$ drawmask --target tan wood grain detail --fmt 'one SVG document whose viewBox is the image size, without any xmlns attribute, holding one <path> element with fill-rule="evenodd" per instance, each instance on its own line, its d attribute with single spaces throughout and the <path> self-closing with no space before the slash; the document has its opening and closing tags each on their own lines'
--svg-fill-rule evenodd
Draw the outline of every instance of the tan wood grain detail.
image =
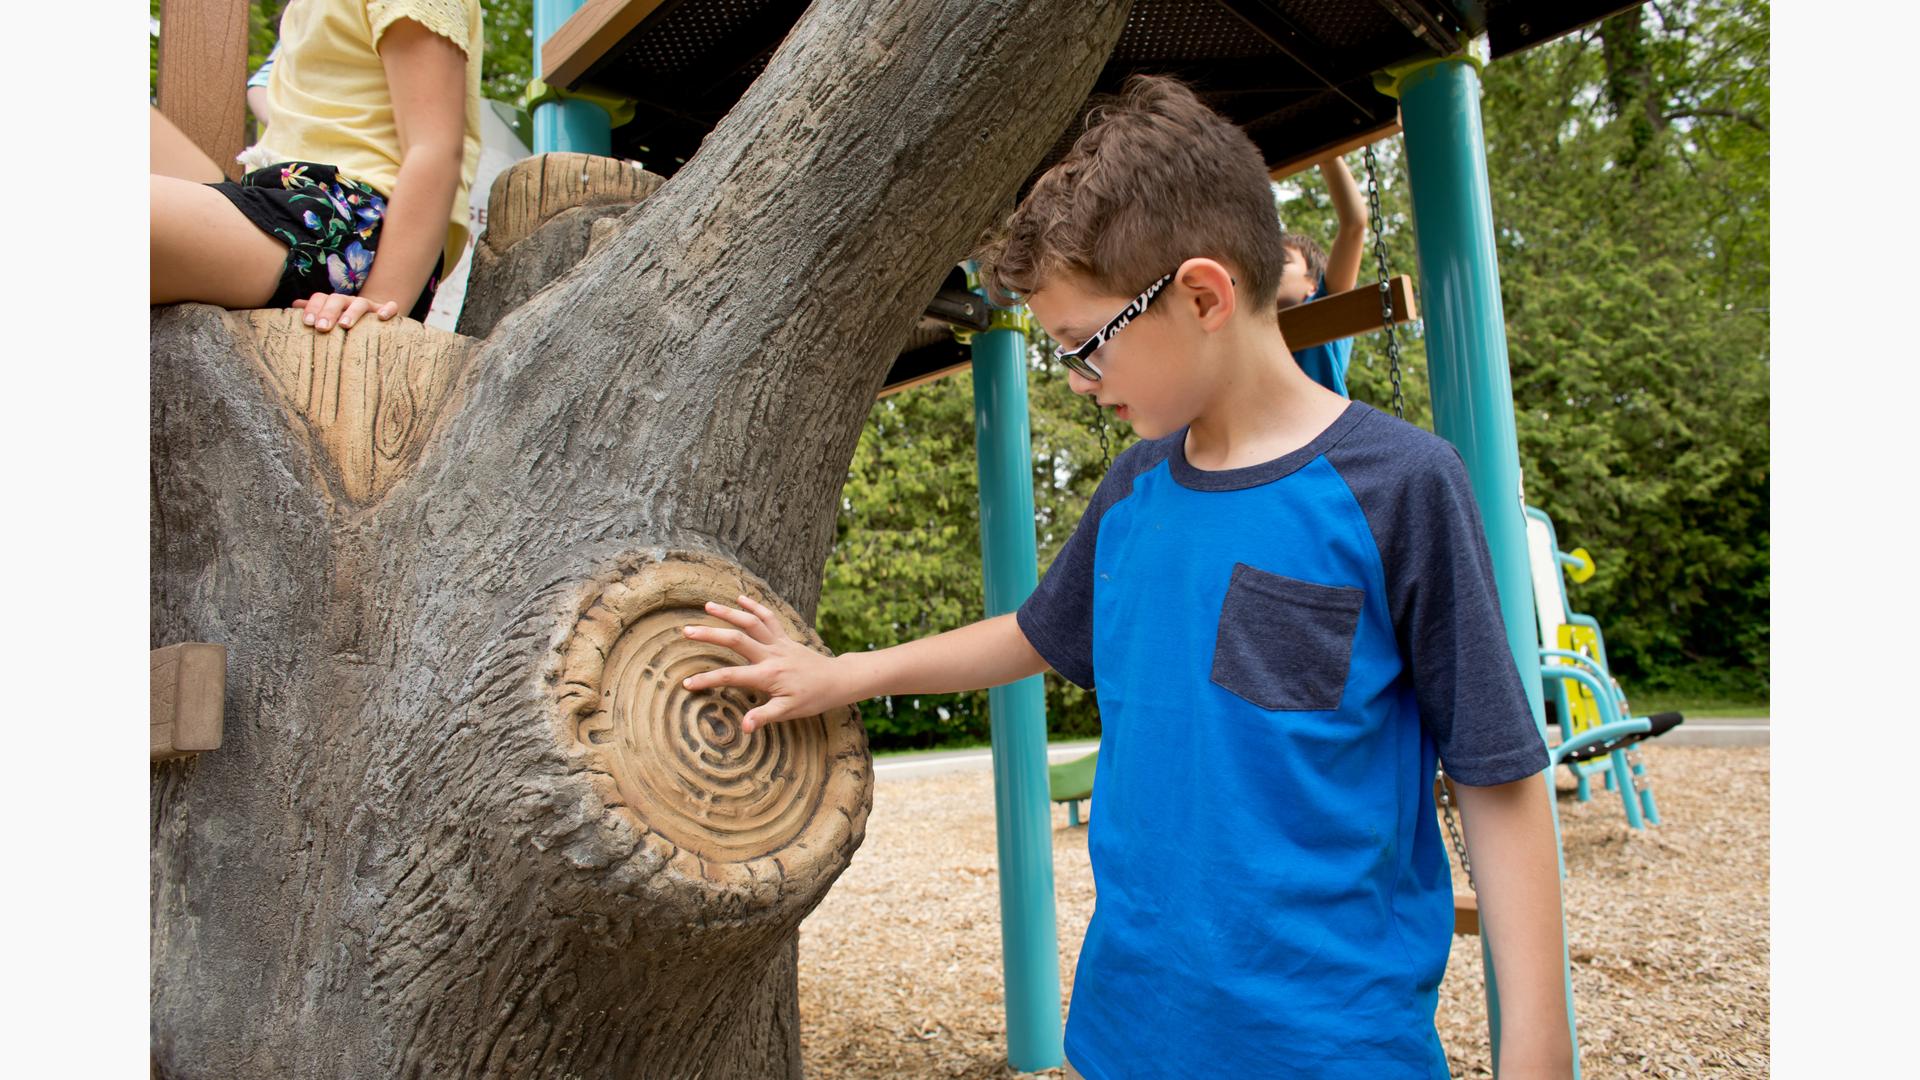
<svg viewBox="0 0 1920 1080">
<path fill-rule="evenodd" d="M 272 309 L 233 313 L 258 344 L 258 355 L 287 405 L 302 418 L 336 473 L 341 491 L 351 503 L 363 505 L 376 501 L 410 470 L 472 354 L 473 340 L 400 317 L 384 323 L 368 315 L 354 329 L 319 333 L 305 326 L 299 309 Z"/>
<path fill-rule="evenodd" d="M 219 644 L 189 642 L 151 650 L 150 717 L 150 759 L 163 760 L 218 749 L 222 742 L 226 647 Z"/>
<path fill-rule="evenodd" d="M 1270 164 L 1270 179 L 1281 180 L 1315 166 L 1320 161 L 1334 154 L 1346 154 L 1402 132 L 1398 111 L 1393 119 L 1362 130 L 1343 140 Z M 1361 186 L 1364 192 L 1364 179 Z"/>
<path fill-rule="evenodd" d="M 482 241 L 499 256 L 560 212 L 574 207 L 639 202 L 658 189 L 665 179 L 624 160 L 587 154 L 555 152 L 519 160 L 496 177 L 489 193 L 488 224 Z"/>
<path fill-rule="evenodd" d="M 156 107 L 234 180 L 241 175 L 235 157 L 244 147 L 246 113 L 244 84 L 248 76 L 248 4 L 243 0 L 161 0 Z"/>
<path fill-rule="evenodd" d="M 648 559 L 592 589 L 559 652 L 558 668 L 551 677 L 559 708 L 556 734 L 565 753 L 587 758 L 606 807 L 645 833 L 655 856 L 671 863 L 684 862 L 691 877 L 750 883 L 776 870 L 767 860 L 791 846 L 829 850 L 846 839 L 849 816 L 871 779 L 864 760 L 864 738 L 852 711 L 840 707 L 825 715 L 789 719 L 746 734 L 740 718 L 765 698 L 730 686 L 691 693 L 681 683 L 692 674 L 745 662 L 729 649 L 684 637 L 683 626 L 729 626 L 702 609 L 709 599 L 731 604 L 744 592 L 774 610 L 790 638 L 825 651 L 813 629 L 763 583 L 720 557 L 677 551 Z"/>
<path fill-rule="evenodd" d="M 1454 931 L 1455 935 L 1479 935 L 1481 930 L 1476 893 L 1468 892 L 1455 892 L 1454 901 L 1455 920 Z"/>
<path fill-rule="evenodd" d="M 542 80 L 552 86 L 570 90 L 590 67 L 657 9 L 665 0 L 588 0 L 540 46 Z"/>
<path fill-rule="evenodd" d="M 1280 326 L 1288 347 L 1295 351 L 1332 341 L 1381 330 L 1383 326 L 1380 292 L 1376 281 L 1311 302 L 1282 310 L 1279 315 Z M 1387 282 L 1396 325 L 1417 318 L 1412 280 L 1404 275 L 1395 275 Z"/>
</svg>

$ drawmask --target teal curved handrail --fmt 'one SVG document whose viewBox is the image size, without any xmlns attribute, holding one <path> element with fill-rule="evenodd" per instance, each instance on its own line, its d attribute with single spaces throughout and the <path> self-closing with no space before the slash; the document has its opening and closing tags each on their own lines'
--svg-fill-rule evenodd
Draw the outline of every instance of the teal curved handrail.
<svg viewBox="0 0 1920 1080">
<path fill-rule="evenodd" d="M 1542 669 L 1543 677 L 1551 677 L 1550 666 L 1543 663 L 1548 657 L 1573 661 L 1592 669 L 1592 674 L 1603 683 L 1607 689 L 1606 697 L 1613 703 L 1615 713 L 1624 718 L 1627 711 L 1623 695 L 1612 683 L 1610 673 L 1601 660 L 1573 651 L 1550 648 L 1544 648 L 1539 651 L 1543 661 Z"/>
<path fill-rule="evenodd" d="M 1567 617 L 1568 623 L 1587 627 L 1593 631 L 1599 663 L 1610 670 L 1610 665 L 1607 658 L 1604 637 L 1598 620 L 1592 616 L 1587 614 L 1568 612 Z"/>
</svg>

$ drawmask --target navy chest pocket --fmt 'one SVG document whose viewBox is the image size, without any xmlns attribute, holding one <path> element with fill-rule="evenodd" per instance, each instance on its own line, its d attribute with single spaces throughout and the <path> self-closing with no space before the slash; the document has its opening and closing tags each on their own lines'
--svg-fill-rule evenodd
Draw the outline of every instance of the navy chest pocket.
<svg viewBox="0 0 1920 1080">
<path fill-rule="evenodd" d="M 1235 565 L 1218 622 L 1211 681 L 1264 710 L 1322 711 L 1338 709 L 1349 673 L 1354 636 L 1364 597 L 1362 589 L 1322 585 L 1290 578 L 1240 563 Z"/>
</svg>

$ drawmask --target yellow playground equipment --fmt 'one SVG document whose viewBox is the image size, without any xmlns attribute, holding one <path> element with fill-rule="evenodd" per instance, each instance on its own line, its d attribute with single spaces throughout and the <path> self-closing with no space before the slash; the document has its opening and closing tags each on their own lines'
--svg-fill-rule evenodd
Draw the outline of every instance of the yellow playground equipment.
<svg viewBox="0 0 1920 1080">
<path fill-rule="evenodd" d="M 1602 773 L 1607 788 L 1619 790 L 1630 827 L 1661 823 L 1655 799 L 1637 744 L 1676 728 L 1684 719 L 1677 711 L 1638 717 L 1632 715 L 1623 689 L 1610 672 L 1599 622 L 1591 616 L 1570 610 L 1561 574 L 1580 584 L 1595 574 L 1593 559 L 1583 547 L 1567 552 L 1559 550 L 1553 522 L 1542 510 L 1526 506 L 1528 549 L 1540 633 L 1542 674 L 1546 701 L 1558 716 L 1562 736 L 1552 755 L 1556 764 L 1565 764 L 1576 778 L 1578 800 L 1591 800 L 1590 776 Z"/>
</svg>

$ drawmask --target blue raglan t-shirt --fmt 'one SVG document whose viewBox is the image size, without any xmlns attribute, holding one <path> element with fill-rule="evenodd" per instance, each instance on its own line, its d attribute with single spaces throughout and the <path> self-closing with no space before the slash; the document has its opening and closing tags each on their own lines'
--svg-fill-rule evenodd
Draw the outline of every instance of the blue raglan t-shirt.
<svg viewBox="0 0 1920 1080">
<path fill-rule="evenodd" d="M 1344 338 L 1294 351 L 1293 355 L 1296 362 L 1307 375 L 1328 389 L 1344 397 L 1350 396 L 1346 381 L 1346 375 L 1350 365 L 1353 348 L 1353 339 Z M 1314 293 L 1304 302 L 1310 302 L 1323 298 L 1326 294 L 1325 279 L 1322 275 Z"/>
<path fill-rule="evenodd" d="M 1433 1020 L 1453 927 L 1452 889 L 1431 792 L 1437 753 L 1456 782 L 1486 787 L 1536 774 L 1548 765 L 1500 620 L 1485 538 L 1460 457 L 1446 441 L 1356 402 L 1300 451 L 1251 467 L 1205 472 L 1186 463 L 1183 431 L 1133 446 L 1115 461 L 1078 526 L 1016 618 L 1027 639 L 1058 673 L 1097 692 L 1104 721 L 1088 840 L 1097 902 L 1079 957 L 1066 1033 L 1066 1056 L 1091 1080 L 1204 1075 L 1383 1078 L 1448 1076 Z"/>
</svg>

